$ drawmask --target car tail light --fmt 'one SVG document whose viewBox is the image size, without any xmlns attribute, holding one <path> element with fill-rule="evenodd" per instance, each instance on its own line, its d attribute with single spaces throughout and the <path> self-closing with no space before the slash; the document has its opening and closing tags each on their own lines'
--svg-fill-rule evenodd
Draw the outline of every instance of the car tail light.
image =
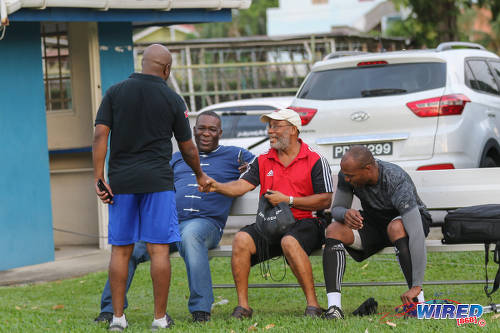
<svg viewBox="0 0 500 333">
<path fill-rule="evenodd" d="M 291 109 L 297 112 L 300 116 L 302 125 L 306 125 L 310 122 L 317 112 L 317 109 L 301 107 L 293 106 L 291 106 L 287 109 Z"/>
<path fill-rule="evenodd" d="M 358 68 L 360 66 L 368 66 L 379 65 L 383 65 L 387 64 L 387 61 L 364 61 L 366 62 L 361 62 L 357 64 Z"/>
<path fill-rule="evenodd" d="M 417 168 L 417 171 L 432 170 L 440 170 L 451 169 L 455 169 L 454 165 L 451 163 L 444 163 L 442 164 L 438 164 L 423 166 Z"/>
<path fill-rule="evenodd" d="M 407 103 L 407 105 L 413 113 L 419 117 L 431 117 L 453 115 L 459 115 L 462 113 L 467 102 L 470 102 L 470 99 L 466 96 L 462 94 L 453 94 L 439 97 L 431 98 Z"/>
</svg>

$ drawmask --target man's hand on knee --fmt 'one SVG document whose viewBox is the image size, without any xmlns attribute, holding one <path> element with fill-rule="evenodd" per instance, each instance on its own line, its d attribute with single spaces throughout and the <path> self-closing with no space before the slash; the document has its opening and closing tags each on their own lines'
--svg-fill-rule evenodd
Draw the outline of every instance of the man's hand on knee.
<svg viewBox="0 0 500 333">
<path fill-rule="evenodd" d="M 363 228 L 363 218 L 361 214 L 358 210 L 352 209 L 350 209 L 346 211 L 344 218 L 344 224 L 346 225 L 350 228 L 356 230 Z"/>
</svg>

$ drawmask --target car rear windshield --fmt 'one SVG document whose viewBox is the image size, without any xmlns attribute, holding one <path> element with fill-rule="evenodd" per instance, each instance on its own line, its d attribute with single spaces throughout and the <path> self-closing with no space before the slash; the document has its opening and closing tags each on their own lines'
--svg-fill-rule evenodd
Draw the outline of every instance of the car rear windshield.
<svg viewBox="0 0 500 333">
<path fill-rule="evenodd" d="M 382 65 L 335 69 L 313 72 L 307 77 L 306 81 L 298 94 L 298 98 L 320 100 L 331 100 L 370 97 L 411 93 L 443 87 L 446 81 L 446 63 L 427 62 L 425 63 L 413 63 Z"/>
<path fill-rule="evenodd" d="M 223 132 L 222 139 L 261 137 L 267 135 L 266 124 L 260 121 L 260 114 L 249 114 L 244 111 L 273 111 L 277 109 L 277 107 L 265 105 L 248 105 L 246 106 L 224 107 L 211 110 L 217 112 L 223 111 L 219 113 L 221 118 Z"/>
</svg>

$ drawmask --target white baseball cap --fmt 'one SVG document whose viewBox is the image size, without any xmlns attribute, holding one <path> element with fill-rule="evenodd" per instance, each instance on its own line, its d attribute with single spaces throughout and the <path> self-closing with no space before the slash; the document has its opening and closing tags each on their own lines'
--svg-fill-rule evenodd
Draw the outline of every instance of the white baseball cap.
<svg viewBox="0 0 500 333">
<path fill-rule="evenodd" d="M 298 131 L 300 132 L 302 128 L 302 122 L 300 117 L 296 111 L 289 109 L 280 109 L 278 110 L 261 116 L 260 119 L 262 122 L 269 123 L 271 119 L 278 120 L 285 120 L 287 121 L 297 128 Z"/>
</svg>

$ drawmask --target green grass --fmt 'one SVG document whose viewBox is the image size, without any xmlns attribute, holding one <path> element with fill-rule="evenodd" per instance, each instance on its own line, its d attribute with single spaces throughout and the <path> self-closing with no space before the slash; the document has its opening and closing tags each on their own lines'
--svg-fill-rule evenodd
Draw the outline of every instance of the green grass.
<svg viewBox="0 0 500 333">
<path fill-rule="evenodd" d="M 188 287 L 183 260 L 175 257 L 172 261 L 172 281 L 168 306 L 168 311 L 177 324 L 171 332 L 248 332 L 250 327 L 257 323 L 255 331 L 284 332 L 404 332 L 442 332 L 469 331 L 500 332 L 500 319 L 493 318 L 492 314 L 482 315 L 487 324 L 482 328 L 470 324 L 457 328 L 455 320 L 423 320 L 394 318 L 394 308 L 400 304 L 399 295 L 405 291 L 405 287 L 350 287 L 343 290 L 343 308 L 347 315 L 346 320 L 333 322 L 303 318 L 305 300 L 300 288 L 264 289 L 249 289 L 250 303 L 254 310 L 254 317 L 250 320 L 237 321 L 228 318 L 236 303 L 235 289 L 215 289 L 216 302 L 227 298 L 229 304 L 215 305 L 212 315 L 212 321 L 204 325 L 190 323 L 191 317 L 187 309 Z M 100 295 L 107 276 L 107 272 L 100 272 L 73 279 L 33 285 L 0 288 L 0 332 L 105 332 L 106 325 L 92 323 L 99 310 Z M 481 252 L 465 253 L 429 253 L 426 280 L 469 279 L 478 280 L 484 278 L 484 258 Z M 152 289 L 149 274 L 149 264 L 141 264 L 138 270 L 129 294 L 130 308 L 126 311 L 129 324 L 128 332 L 149 332 L 153 312 Z M 403 281 L 402 274 L 393 255 L 377 255 L 361 263 L 356 263 L 349 257 L 344 281 Z M 425 299 L 452 299 L 462 303 L 476 303 L 484 305 L 490 303 L 484 294 L 482 284 L 461 286 L 425 286 Z M 215 283 L 232 283 L 229 258 L 216 258 L 211 261 L 212 275 Z M 368 297 L 373 297 L 378 301 L 380 314 L 361 318 L 349 314 Z M 321 257 L 311 257 L 316 281 L 323 282 Z M 251 270 L 250 283 L 264 283 L 258 265 Z M 283 262 L 278 260 L 271 263 L 272 274 L 278 277 L 283 274 Z M 319 288 L 317 292 L 321 306 L 326 306 L 325 288 Z M 297 282 L 288 267 L 284 282 Z M 393 327 L 380 320 L 383 313 L 389 313 L 388 320 L 397 326 Z M 490 278 L 495 276 L 497 265 L 492 264 L 489 270 Z M 493 296 L 493 302 L 500 303 L 500 291 Z M 266 329 L 269 324 L 272 328 Z"/>
</svg>

